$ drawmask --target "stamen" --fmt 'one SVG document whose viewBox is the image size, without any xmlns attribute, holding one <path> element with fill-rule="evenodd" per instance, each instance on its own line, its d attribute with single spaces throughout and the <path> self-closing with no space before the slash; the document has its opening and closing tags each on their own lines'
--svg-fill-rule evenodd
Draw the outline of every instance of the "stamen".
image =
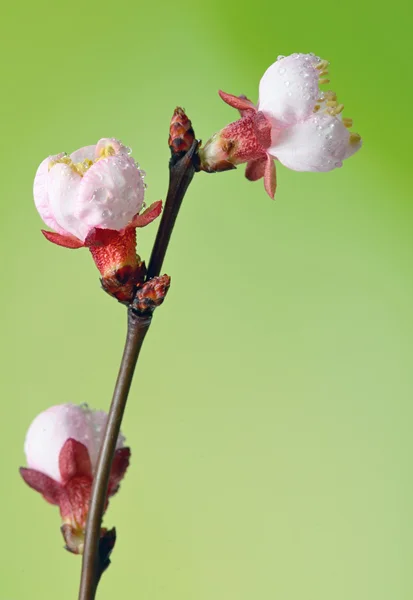
<svg viewBox="0 0 413 600">
<path fill-rule="evenodd" d="M 110 144 L 108 144 L 101 149 L 99 155 L 99 159 L 108 157 L 113 156 L 116 154 L 116 151 L 114 147 Z"/>
<path fill-rule="evenodd" d="M 321 108 L 319 104 L 316 104 L 314 107 L 313 112 L 318 112 L 320 109 Z"/>
<path fill-rule="evenodd" d="M 328 68 L 329 62 L 326 60 L 321 60 L 316 67 L 317 70 L 324 70 L 327 66 Z"/>
<path fill-rule="evenodd" d="M 326 106 L 333 107 L 337 106 L 337 100 L 329 100 L 326 102 Z"/>
<path fill-rule="evenodd" d="M 351 133 L 349 137 L 349 140 L 350 144 L 355 144 L 360 142 L 361 140 L 361 136 L 357 133 Z"/>
<path fill-rule="evenodd" d="M 338 104 L 336 108 L 334 110 L 334 114 L 336 115 L 340 114 L 343 110 L 344 108 L 344 104 Z"/>
<path fill-rule="evenodd" d="M 353 119 L 349 118 L 343 118 L 342 121 L 343 125 L 347 128 L 348 128 L 352 127 L 353 123 Z"/>
<path fill-rule="evenodd" d="M 323 76 L 328 75 L 328 70 L 322 70 L 319 75 L 319 77 Z"/>
<path fill-rule="evenodd" d="M 49 166 L 49 170 L 57 164 L 65 164 L 71 168 L 73 172 L 77 173 L 82 177 L 85 173 L 94 163 L 91 159 L 86 159 L 82 162 L 77 163 L 73 163 L 70 157 L 66 155 L 56 160 L 50 161 Z"/>
<path fill-rule="evenodd" d="M 331 80 L 324 78 L 319 80 L 321 85 L 326 84 L 331 82 L 329 81 Z"/>
</svg>

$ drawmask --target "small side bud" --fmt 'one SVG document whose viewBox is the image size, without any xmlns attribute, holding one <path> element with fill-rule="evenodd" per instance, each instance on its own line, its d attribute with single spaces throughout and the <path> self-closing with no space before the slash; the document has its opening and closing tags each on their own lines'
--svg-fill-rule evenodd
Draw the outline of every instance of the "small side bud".
<svg viewBox="0 0 413 600">
<path fill-rule="evenodd" d="M 195 134 L 190 120 L 183 109 L 178 106 L 174 111 L 170 125 L 168 144 L 171 151 L 173 165 L 188 152 L 192 145 L 195 139 Z"/>
<path fill-rule="evenodd" d="M 159 306 L 163 303 L 170 286 L 171 277 L 167 275 L 162 275 L 164 276 L 155 277 L 138 288 L 135 298 L 132 304 L 132 309 L 139 314 L 150 314 Z"/>
</svg>

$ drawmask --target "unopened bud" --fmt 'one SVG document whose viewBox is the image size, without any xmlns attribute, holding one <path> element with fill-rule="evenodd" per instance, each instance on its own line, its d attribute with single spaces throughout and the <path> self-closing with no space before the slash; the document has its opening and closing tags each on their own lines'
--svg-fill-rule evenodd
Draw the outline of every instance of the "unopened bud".
<svg viewBox="0 0 413 600">
<path fill-rule="evenodd" d="M 133 310 L 140 314 L 150 314 L 159 306 L 163 303 L 170 286 L 171 277 L 167 275 L 162 275 L 164 276 L 155 277 L 139 287 L 132 305 Z"/>
<path fill-rule="evenodd" d="M 172 160 L 175 162 L 184 156 L 188 151 L 192 145 L 195 139 L 195 134 L 191 122 L 182 108 L 177 107 L 174 112 L 171 120 L 169 137 L 168 142 L 172 155 Z"/>
</svg>

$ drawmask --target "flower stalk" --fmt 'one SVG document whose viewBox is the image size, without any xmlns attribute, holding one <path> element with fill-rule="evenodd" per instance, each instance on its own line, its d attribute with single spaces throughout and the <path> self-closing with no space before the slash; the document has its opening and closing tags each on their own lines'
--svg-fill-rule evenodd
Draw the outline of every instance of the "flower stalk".
<svg viewBox="0 0 413 600">
<path fill-rule="evenodd" d="M 107 565 L 107 553 L 103 553 L 104 562 L 101 561 L 101 525 L 113 457 L 135 369 L 141 348 L 151 322 L 153 309 L 162 302 L 169 287 L 169 278 L 159 276 L 175 223 L 185 194 L 198 167 L 198 150 L 199 142 L 193 138 L 189 150 L 182 155 L 182 146 L 179 146 L 180 157 L 170 138 L 171 157 L 169 187 L 161 222 L 157 234 L 148 268 L 145 284 L 137 290 L 135 301 L 129 305 L 127 333 L 124 351 L 110 409 L 103 440 L 100 450 L 92 491 L 87 523 L 79 596 L 79 600 L 94 600 L 101 574 Z M 172 122 L 176 124 L 177 111 L 181 111 L 184 116 L 182 109 L 176 109 Z"/>
</svg>

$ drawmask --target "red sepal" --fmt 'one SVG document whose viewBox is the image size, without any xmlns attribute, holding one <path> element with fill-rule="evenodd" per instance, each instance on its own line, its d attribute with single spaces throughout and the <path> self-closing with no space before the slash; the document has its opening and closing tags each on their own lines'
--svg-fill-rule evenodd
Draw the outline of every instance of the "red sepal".
<svg viewBox="0 0 413 600">
<path fill-rule="evenodd" d="M 254 132 L 260 144 L 266 149 L 271 146 L 271 123 L 267 117 L 260 110 L 253 116 L 253 122 Z"/>
<path fill-rule="evenodd" d="M 265 189 L 269 196 L 273 199 L 275 195 L 276 187 L 276 170 L 273 158 L 269 155 L 267 155 L 267 159 L 265 167 L 264 180 L 264 185 Z"/>
<path fill-rule="evenodd" d="M 120 483 L 124 476 L 129 465 L 130 457 L 131 453 L 129 447 L 124 447 L 116 450 L 112 464 L 110 476 L 109 480 L 108 493 L 108 497 L 112 496 L 118 491 Z"/>
<path fill-rule="evenodd" d="M 81 477 L 87 477 L 92 478 L 92 473 L 90 457 L 86 446 L 72 438 L 69 438 L 65 443 L 62 448 L 59 455 L 59 468 L 63 485 L 64 485 L 72 478 L 76 476 Z"/>
<path fill-rule="evenodd" d="M 68 235 L 64 235 L 54 232 L 47 231 L 45 230 L 41 230 L 46 239 L 51 242 L 57 245 L 68 248 L 73 249 L 77 249 L 83 247 L 84 243 L 80 240 L 74 236 Z"/>
<path fill-rule="evenodd" d="M 245 174 L 246 178 L 250 181 L 256 181 L 264 177 L 267 160 L 266 158 L 261 158 L 249 161 L 247 164 Z"/>
<path fill-rule="evenodd" d="M 98 247 L 105 246 L 113 242 L 120 235 L 118 231 L 109 229 L 93 228 L 88 234 L 85 240 L 84 245 L 86 247 Z"/>
<path fill-rule="evenodd" d="M 128 227 L 141 228 L 147 225 L 159 216 L 162 210 L 162 200 L 153 203 L 143 212 L 135 216 L 133 220 Z"/>
<path fill-rule="evenodd" d="M 219 90 L 219 94 L 222 100 L 230 106 L 239 110 L 242 116 L 246 116 L 246 114 L 257 111 L 256 107 L 245 95 L 237 96 L 223 92 L 222 90 Z M 243 111 L 247 111 L 246 113 Z"/>
<path fill-rule="evenodd" d="M 36 470 L 27 468 L 20 468 L 20 473 L 26 484 L 36 491 L 41 493 L 48 502 L 55 505 L 59 505 L 63 492 L 60 484 L 46 475 Z"/>
</svg>

